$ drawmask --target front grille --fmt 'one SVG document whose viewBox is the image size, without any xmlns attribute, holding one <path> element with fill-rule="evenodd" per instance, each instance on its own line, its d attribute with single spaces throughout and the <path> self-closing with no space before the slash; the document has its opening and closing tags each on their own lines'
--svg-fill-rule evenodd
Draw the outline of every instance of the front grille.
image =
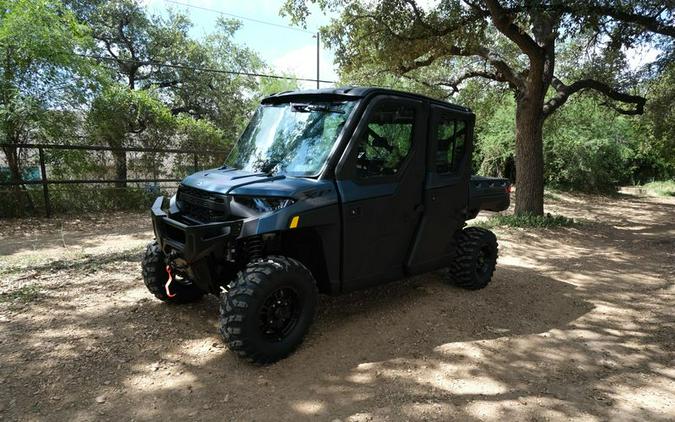
<svg viewBox="0 0 675 422">
<path fill-rule="evenodd" d="M 230 216 L 230 209 L 229 204 L 230 198 L 226 195 L 218 194 L 180 185 L 178 190 L 177 199 L 177 204 L 184 216 L 202 222 L 207 222 L 226 221 Z"/>
</svg>

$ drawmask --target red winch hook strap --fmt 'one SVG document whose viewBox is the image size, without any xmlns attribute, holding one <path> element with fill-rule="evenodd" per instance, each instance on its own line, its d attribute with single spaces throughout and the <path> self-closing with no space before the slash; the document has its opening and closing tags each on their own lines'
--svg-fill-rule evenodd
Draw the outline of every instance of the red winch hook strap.
<svg viewBox="0 0 675 422">
<path fill-rule="evenodd" d="M 165 288 L 166 293 L 169 298 L 172 298 L 176 296 L 176 294 L 172 294 L 170 290 L 170 284 L 171 284 L 173 280 L 173 276 L 171 270 L 171 266 L 167 264 L 166 269 L 166 270 L 168 274 L 168 279 L 164 286 Z"/>
</svg>

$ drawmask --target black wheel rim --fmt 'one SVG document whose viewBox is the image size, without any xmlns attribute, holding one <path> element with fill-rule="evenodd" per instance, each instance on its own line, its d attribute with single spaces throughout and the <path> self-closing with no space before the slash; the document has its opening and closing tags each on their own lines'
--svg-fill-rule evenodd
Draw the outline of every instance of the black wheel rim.
<svg viewBox="0 0 675 422">
<path fill-rule="evenodd" d="M 297 324 L 299 319 L 301 307 L 299 298 L 296 292 L 288 287 L 275 290 L 265 300 L 260 310 L 260 326 L 263 334 L 268 340 L 276 342 L 281 341 L 291 333 Z"/>
<path fill-rule="evenodd" d="M 476 272 L 479 277 L 484 277 L 489 273 L 491 264 L 492 256 L 492 252 L 489 246 L 486 245 L 479 249 L 476 264 Z"/>
</svg>

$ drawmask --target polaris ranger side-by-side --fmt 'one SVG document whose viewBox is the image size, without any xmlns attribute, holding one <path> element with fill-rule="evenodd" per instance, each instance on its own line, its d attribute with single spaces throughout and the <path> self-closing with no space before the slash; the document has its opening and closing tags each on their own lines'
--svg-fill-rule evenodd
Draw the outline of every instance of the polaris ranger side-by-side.
<svg viewBox="0 0 675 422">
<path fill-rule="evenodd" d="M 474 115 L 469 109 L 417 95 L 378 88 L 344 88 L 281 93 L 265 98 L 223 166 L 185 177 L 166 208 L 162 196 L 152 205 L 152 218 L 156 240 L 149 244 L 142 265 L 144 281 L 151 293 L 164 302 L 189 303 L 208 293 L 221 296 L 220 331 L 232 352 L 257 363 L 271 363 L 289 355 L 301 342 L 314 317 L 318 293 L 336 294 L 359 289 L 433 270 L 447 269 L 447 282 L 468 289 L 481 289 L 490 281 L 497 259 L 497 242 L 493 232 L 464 225 L 482 210 L 502 211 L 508 207 L 510 187 L 508 180 L 470 176 Z"/>
</svg>

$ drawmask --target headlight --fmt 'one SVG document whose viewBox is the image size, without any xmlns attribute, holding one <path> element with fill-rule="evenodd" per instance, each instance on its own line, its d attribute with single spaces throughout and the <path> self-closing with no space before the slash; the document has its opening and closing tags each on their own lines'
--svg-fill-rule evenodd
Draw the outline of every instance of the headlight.
<svg viewBox="0 0 675 422">
<path fill-rule="evenodd" d="M 289 198 L 265 197 L 256 197 L 234 196 L 233 200 L 246 207 L 261 212 L 269 212 L 278 210 L 284 208 L 293 204 L 296 200 Z"/>
</svg>

